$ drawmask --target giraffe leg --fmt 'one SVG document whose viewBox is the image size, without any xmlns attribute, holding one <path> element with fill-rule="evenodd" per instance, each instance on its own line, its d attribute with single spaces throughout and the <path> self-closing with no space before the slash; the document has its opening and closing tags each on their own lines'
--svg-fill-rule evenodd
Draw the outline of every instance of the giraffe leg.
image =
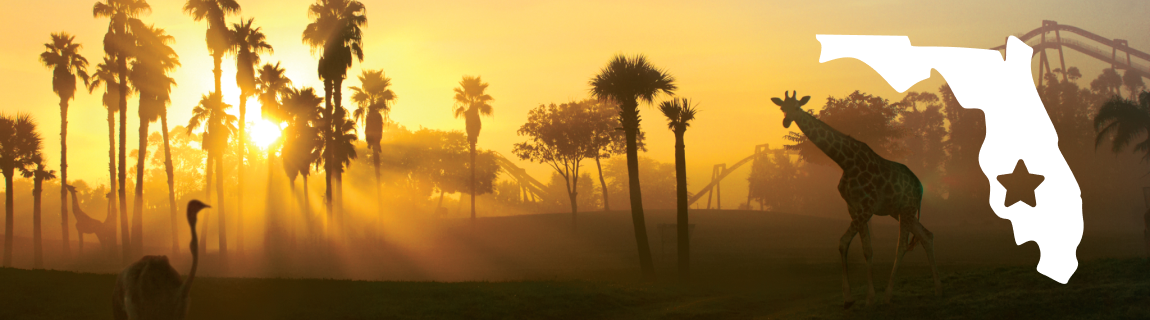
<svg viewBox="0 0 1150 320">
<path fill-rule="evenodd" d="M 908 249 L 909 236 L 911 231 L 911 226 L 907 223 L 900 223 L 900 228 L 898 242 L 896 246 L 896 253 L 895 258 L 887 288 L 885 294 L 885 302 L 890 303 L 893 292 L 893 288 L 895 281 L 895 276 L 899 265 L 901 261 Z"/>
<path fill-rule="evenodd" d="M 867 275 L 868 287 L 866 303 L 868 306 L 872 304 L 875 295 L 875 291 L 873 281 L 873 273 L 872 266 L 873 251 L 871 241 L 871 234 L 868 222 L 862 224 L 860 235 L 867 267 Z"/>
<path fill-rule="evenodd" d="M 911 226 L 911 230 L 922 244 L 927 254 L 932 271 L 932 275 L 935 283 L 935 295 L 941 295 L 941 282 L 938 275 L 937 266 L 933 249 L 933 234 L 923 226 L 918 221 L 914 221 Z"/>
<path fill-rule="evenodd" d="M 855 302 L 851 294 L 848 278 L 848 250 L 851 242 L 858 231 L 853 221 L 840 240 L 840 245 L 839 249 L 841 257 L 843 273 L 842 274 L 842 283 L 844 299 L 844 309 L 849 307 Z"/>
</svg>

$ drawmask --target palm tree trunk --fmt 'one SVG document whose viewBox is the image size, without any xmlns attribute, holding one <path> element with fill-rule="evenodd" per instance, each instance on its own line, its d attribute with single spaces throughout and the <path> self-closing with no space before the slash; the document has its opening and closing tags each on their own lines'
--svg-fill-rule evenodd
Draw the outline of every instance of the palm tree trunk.
<svg viewBox="0 0 1150 320">
<path fill-rule="evenodd" d="M 689 239 L 688 204 L 687 185 L 685 163 L 685 159 L 684 130 L 677 128 L 675 133 L 676 139 L 675 151 L 676 165 L 677 199 L 677 238 L 679 279 L 681 283 L 687 283 L 690 277 L 689 260 Z"/>
<path fill-rule="evenodd" d="M 225 194 L 223 185 L 223 181 L 226 177 L 223 164 L 224 156 L 222 152 L 215 158 L 217 175 L 216 177 L 218 206 L 217 211 L 219 228 L 218 232 L 219 236 L 219 258 L 221 269 L 226 272 L 228 268 L 227 243 L 226 237 L 225 210 Z M 218 146 L 221 151 L 224 149 L 224 145 Z"/>
<path fill-rule="evenodd" d="M 302 213 L 303 217 L 303 220 L 306 225 L 306 229 L 310 240 L 315 240 L 314 229 L 314 225 L 310 209 L 310 198 L 307 175 L 303 175 L 303 193 L 304 209 Z"/>
<path fill-rule="evenodd" d="M 165 167 L 169 198 L 169 208 L 171 219 L 170 219 L 172 239 L 172 255 L 177 256 L 179 252 L 178 235 L 178 227 L 177 223 L 178 219 L 177 207 L 174 186 L 174 172 L 172 159 L 170 149 L 169 130 L 167 121 L 166 110 L 160 114 L 160 118 L 162 127 L 162 134 L 164 145 Z"/>
<path fill-rule="evenodd" d="M 325 182 L 326 189 L 325 194 L 325 202 L 329 221 L 333 213 L 332 192 L 332 164 L 334 161 L 334 152 L 331 152 L 333 146 L 332 135 L 332 127 L 334 124 L 333 118 L 334 108 L 332 95 L 334 88 L 334 80 L 329 80 L 325 79 L 325 104 L 324 118 L 330 120 L 322 127 L 325 146 L 325 150 L 322 156 L 324 156 Z"/>
<path fill-rule="evenodd" d="M 67 128 L 68 106 L 68 100 L 61 98 L 59 103 L 61 111 L 61 161 L 60 168 L 61 174 L 60 179 L 62 186 L 67 183 Z M 69 214 L 67 202 L 67 190 L 61 186 L 60 191 L 60 208 L 62 232 L 62 241 L 63 247 L 62 255 L 66 260 L 70 255 L 70 247 L 68 227 L 68 216 Z M 40 241 L 36 241 L 36 246 L 40 245 Z M 36 250 L 38 257 L 41 250 Z M 37 225 L 36 232 L 40 230 Z M 42 268 L 42 265 L 37 266 Z"/>
<path fill-rule="evenodd" d="M 601 183 L 601 188 L 603 200 L 603 211 L 610 211 L 609 203 L 608 192 L 604 177 L 599 155 L 595 155 L 595 159 L 598 171 L 599 179 Z"/>
<path fill-rule="evenodd" d="M 267 152 L 267 176 L 265 190 L 265 219 L 264 252 L 279 252 L 279 250 L 272 250 L 279 247 L 281 238 L 279 237 L 281 229 L 280 220 L 283 214 L 283 210 L 276 210 L 282 208 L 278 206 L 279 203 L 272 199 L 273 195 L 278 196 L 278 194 L 272 192 L 273 180 L 273 165 L 274 149 L 269 146 Z"/>
<path fill-rule="evenodd" d="M 373 149 L 373 164 L 375 171 L 375 187 L 376 191 L 377 207 L 379 218 L 382 219 L 383 213 L 383 208 L 382 191 L 380 173 L 380 151 L 378 146 Z"/>
<path fill-rule="evenodd" d="M 147 157 L 147 139 L 149 123 L 147 119 L 140 117 L 138 137 L 138 150 L 135 191 L 133 212 L 132 231 L 133 256 L 142 256 L 143 242 L 142 224 L 143 206 L 143 195 L 144 175 L 145 161 Z"/>
<path fill-rule="evenodd" d="M 108 123 L 109 143 L 108 156 L 109 154 L 109 168 L 110 188 L 109 192 L 115 192 L 118 186 L 116 178 L 116 162 L 115 115 L 116 110 L 111 107 L 107 107 L 108 113 L 107 119 Z M 113 242 L 119 231 L 117 227 L 118 219 L 116 212 L 118 212 L 118 207 L 117 196 L 108 196 L 109 205 L 109 209 L 104 223 L 111 225 Z M 79 248 L 81 255 L 83 250 L 83 235 L 77 228 L 77 232 L 79 243 Z M 115 243 L 109 243 L 107 248 L 109 256 L 114 254 L 115 247 Z"/>
<path fill-rule="evenodd" d="M 639 122 L 637 106 L 633 106 L 624 109 L 622 123 L 625 129 L 630 201 L 635 235 L 638 249 L 641 268 L 644 279 L 648 281 L 654 281 L 655 275 L 646 228 L 642 200 L 638 168 L 637 144 L 638 126 Z"/>
<path fill-rule="evenodd" d="M 212 165 L 215 159 L 215 153 L 209 147 L 205 168 L 205 190 L 204 199 L 211 200 L 212 180 L 214 172 L 214 169 Z M 206 253 L 207 248 L 208 226 L 210 225 L 208 217 L 211 210 L 201 212 L 204 223 L 202 225 L 199 240 L 200 242 L 199 247 L 204 249 Z"/>
<path fill-rule="evenodd" d="M 239 108 L 240 112 L 239 117 L 239 135 L 238 140 L 239 144 L 237 169 L 238 189 L 236 194 L 237 198 L 237 210 L 236 214 L 237 218 L 236 230 L 237 234 L 237 250 L 239 255 L 243 256 L 244 249 L 243 232 L 243 195 L 245 191 L 244 164 L 247 149 L 245 140 L 246 106 L 247 95 L 241 93 Z"/>
<path fill-rule="evenodd" d="M 339 193 L 339 197 L 334 199 L 331 205 L 335 208 L 333 211 L 333 215 L 342 222 L 343 217 L 342 188 L 342 169 L 343 164 L 335 160 L 335 152 L 331 152 L 330 155 L 332 162 L 332 166 L 335 171 L 334 173 Z M 342 107 L 342 77 L 333 78 L 333 104 L 335 108 L 340 110 L 346 114 L 346 112 Z M 333 139 L 337 135 L 342 134 L 343 119 L 336 119 L 332 118 L 333 122 L 339 124 L 341 130 L 332 134 Z M 333 148 L 339 143 L 335 139 L 331 140 Z M 335 129 L 334 125 L 331 129 Z"/>
<path fill-rule="evenodd" d="M 129 230 L 126 193 L 126 145 L 127 97 L 128 89 L 126 76 L 128 71 L 126 63 L 126 58 L 121 55 L 117 60 L 119 71 L 119 82 L 120 86 L 119 93 L 119 115 L 120 125 L 119 129 L 118 186 L 117 191 L 118 197 L 120 222 L 122 245 L 122 261 L 125 266 L 131 264 L 133 260 L 130 234 Z"/>
<path fill-rule="evenodd" d="M 472 226 L 474 226 L 476 221 L 475 199 L 476 191 L 477 191 L 476 184 L 476 145 L 473 141 L 470 144 L 471 182 L 470 180 L 471 202 L 471 218 Z"/>
<path fill-rule="evenodd" d="M 14 169 L 5 169 L 4 175 L 5 179 L 5 241 L 4 248 L 3 267 L 9 268 L 12 267 L 12 258 L 13 236 L 14 230 L 13 226 L 14 222 L 13 203 L 14 199 L 12 191 L 13 187 L 12 177 Z"/>
<path fill-rule="evenodd" d="M 33 236 L 34 258 L 34 269 L 43 269 L 43 259 L 41 227 L 41 218 L 42 208 L 41 204 L 42 184 L 43 178 L 39 177 L 34 177 L 33 200 Z"/>
</svg>

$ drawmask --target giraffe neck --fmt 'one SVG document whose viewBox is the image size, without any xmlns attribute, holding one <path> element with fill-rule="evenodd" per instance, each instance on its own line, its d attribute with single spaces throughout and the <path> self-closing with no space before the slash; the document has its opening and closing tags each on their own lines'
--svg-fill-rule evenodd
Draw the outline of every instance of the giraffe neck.
<svg viewBox="0 0 1150 320">
<path fill-rule="evenodd" d="M 806 112 L 801 110 L 796 110 L 798 111 L 787 114 L 800 129 L 807 138 L 845 171 L 848 169 L 847 160 L 856 157 L 855 152 L 868 152 L 873 154 L 873 151 L 863 143 L 842 133 Z M 862 146 L 855 146 L 857 144 Z"/>
<path fill-rule="evenodd" d="M 77 192 L 74 190 L 69 190 L 70 193 L 72 198 L 72 211 L 75 216 L 80 217 L 80 216 L 87 217 L 86 213 L 85 213 L 81 210 L 78 202 L 78 198 L 76 194 Z"/>
</svg>

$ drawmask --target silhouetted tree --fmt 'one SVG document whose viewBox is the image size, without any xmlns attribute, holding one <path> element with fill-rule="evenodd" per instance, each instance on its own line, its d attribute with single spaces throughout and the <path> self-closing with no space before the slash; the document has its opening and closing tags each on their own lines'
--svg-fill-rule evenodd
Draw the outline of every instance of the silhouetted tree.
<svg viewBox="0 0 1150 320">
<path fill-rule="evenodd" d="M 630 193 L 630 202 L 642 273 L 647 280 L 654 280 L 655 274 L 646 232 L 639 175 L 637 138 L 639 134 L 640 118 L 637 107 L 640 99 L 650 104 L 659 91 L 671 96 L 676 88 L 673 76 L 650 65 L 644 55 L 638 55 L 631 57 L 617 55 L 590 82 L 591 92 L 596 98 L 614 101 L 620 105 L 620 120 L 626 136 L 626 143 Z"/>
<path fill-rule="evenodd" d="M 391 79 L 385 76 L 382 70 L 363 70 L 362 74 L 358 77 L 361 83 L 360 87 L 349 87 L 353 92 L 352 100 L 359 106 L 353 113 L 355 121 L 362 121 L 364 124 L 365 138 L 368 148 L 373 152 L 372 163 L 375 170 L 375 184 L 377 201 L 382 201 L 380 191 L 380 143 L 385 115 L 389 114 L 391 108 L 390 104 L 397 98 L 394 92 L 389 88 Z M 382 202 L 379 202 L 379 209 L 382 213 Z"/>
<path fill-rule="evenodd" d="M 897 148 L 905 156 L 900 162 L 908 166 L 921 181 L 925 189 L 924 196 L 927 202 L 932 202 L 940 199 L 945 189 L 941 179 L 943 166 L 947 158 L 945 147 L 947 132 L 945 125 L 945 116 L 942 111 L 942 104 L 937 94 L 925 92 L 910 92 L 899 102 L 894 104 L 899 110 L 899 120 L 896 125 L 904 132 L 901 139 L 897 139 Z"/>
<path fill-rule="evenodd" d="M 668 122 L 668 127 L 675 134 L 675 156 L 677 195 L 677 236 L 679 280 L 684 284 L 690 280 L 689 248 L 690 244 L 689 240 L 688 197 L 686 173 L 684 136 L 685 132 L 695 118 L 697 111 L 696 107 L 691 105 L 689 99 L 684 98 L 661 102 L 659 107 Z"/>
<path fill-rule="evenodd" d="M 752 167 L 752 172 L 748 179 L 750 183 L 749 188 L 750 198 L 759 203 L 761 209 L 768 207 L 773 211 L 788 211 L 793 212 L 797 211 L 802 207 L 803 195 L 810 192 L 796 187 L 799 180 L 803 175 L 802 168 L 791 160 L 790 152 L 781 148 L 766 150 L 757 154 Z"/>
<path fill-rule="evenodd" d="M 610 210 L 608 189 L 604 175 L 601 160 L 610 158 L 615 155 L 626 155 L 626 137 L 619 119 L 620 110 L 617 103 L 610 100 L 594 99 L 589 99 L 582 102 L 588 105 L 592 110 L 589 116 L 592 123 L 593 132 L 592 143 L 597 151 L 594 157 L 598 173 L 602 196 L 602 207 L 604 212 Z M 637 137 L 637 146 L 640 150 L 645 152 L 645 133 L 640 131 Z"/>
<path fill-rule="evenodd" d="M 120 111 L 119 98 L 120 86 L 118 80 L 118 73 L 115 61 L 110 55 L 105 55 L 104 61 L 97 65 L 97 71 L 91 75 L 91 81 L 88 86 L 89 94 L 102 85 L 106 88 L 102 96 L 102 103 L 107 111 L 109 147 L 108 151 L 109 161 L 109 190 L 114 193 L 117 189 L 116 168 L 117 161 L 116 157 L 115 120 L 115 113 Z M 117 196 L 108 198 L 110 211 L 106 223 L 116 226 L 118 221 L 118 216 L 114 213 L 118 211 Z M 115 234 L 119 229 L 113 228 Z M 113 233 L 113 238 L 117 237 Z"/>
<path fill-rule="evenodd" d="M 278 129 L 287 119 L 281 102 L 289 91 L 292 81 L 286 77 L 284 70 L 278 61 L 276 65 L 264 64 L 259 71 L 259 76 L 256 80 L 262 119 L 273 123 Z M 280 138 L 267 147 L 267 176 L 266 189 L 269 196 L 266 200 L 265 215 L 268 220 L 268 231 L 264 236 L 270 240 L 265 242 L 265 249 L 274 243 L 278 244 L 282 239 L 279 232 L 284 231 L 281 219 L 283 215 L 282 210 L 276 210 L 282 207 L 270 197 L 273 186 L 275 157 L 276 151 L 284 146 L 285 137 L 282 131 Z"/>
<path fill-rule="evenodd" d="M 1137 101 L 1130 100 L 1115 96 L 1102 105 L 1098 112 L 1094 117 L 1094 127 L 1097 132 L 1095 143 L 1096 147 L 1108 139 L 1112 146 L 1111 151 L 1115 153 L 1121 153 L 1126 147 L 1131 146 L 1135 152 L 1144 152 L 1143 161 L 1150 161 L 1150 139 L 1146 136 L 1150 131 L 1150 92 L 1142 92 Z M 1138 138 L 1144 139 L 1142 142 L 1135 143 Z"/>
<path fill-rule="evenodd" d="M 171 101 L 170 96 L 171 88 L 177 83 L 167 74 L 180 65 L 178 56 L 170 45 L 175 40 L 162 29 L 137 22 L 133 22 L 132 27 L 136 41 L 135 56 L 129 78 L 139 95 L 138 114 L 139 118 L 138 147 L 139 156 L 137 158 L 134 206 L 131 236 L 134 256 L 142 256 L 143 248 L 143 222 L 144 198 L 143 193 L 145 162 L 148 145 L 147 141 L 150 123 L 159 119 L 163 115 L 166 119 L 166 109 Z M 169 209 L 174 219 L 176 211 L 174 193 L 169 182 Z"/>
<path fill-rule="evenodd" d="M 50 42 L 44 44 L 45 50 L 40 56 L 40 60 L 43 65 L 53 70 L 53 79 L 52 84 L 53 90 L 60 99 L 61 131 L 61 162 L 60 169 L 62 181 L 67 181 L 67 134 L 69 101 L 74 98 L 77 87 L 77 77 L 83 80 L 85 86 L 89 84 L 89 77 L 87 73 L 88 60 L 78 53 L 82 46 L 78 43 L 74 43 L 75 37 L 65 32 L 52 34 Z M 62 187 L 60 191 L 61 197 L 60 206 L 62 230 L 63 254 L 66 257 L 70 255 L 68 225 L 67 191 Z M 40 256 L 40 250 L 36 249 L 38 260 Z M 41 263 L 37 263 L 37 268 L 42 267 Z M 38 239 L 35 246 L 40 247 Z M 37 234 L 40 229 L 36 227 Z M 36 206 L 40 206 L 38 200 Z"/>
<path fill-rule="evenodd" d="M 42 230 L 41 221 L 41 215 L 42 211 L 41 202 L 41 196 L 43 189 L 43 181 L 56 179 L 55 170 L 47 170 L 44 164 L 44 161 L 41 155 L 37 155 L 33 160 L 35 164 L 35 169 L 31 171 L 23 171 L 22 176 L 33 179 L 33 237 L 34 259 L 34 268 L 39 269 L 43 268 Z"/>
<path fill-rule="evenodd" d="M 345 108 L 338 107 L 330 118 L 321 119 L 320 123 L 326 126 L 330 124 L 331 130 L 324 135 L 323 156 L 320 160 L 332 172 L 336 194 L 333 199 L 336 203 L 336 208 L 342 210 L 343 191 L 342 186 L 342 174 L 346 168 L 357 155 L 354 145 L 357 136 L 355 124 Z M 329 228 L 333 225 L 336 220 L 342 221 L 343 215 L 337 215 L 329 210 Z M 329 164 L 325 161 L 335 161 Z"/>
<path fill-rule="evenodd" d="M 290 88 L 284 97 L 282 109 L 288 124 L 283 133 L 284 144 L 281 155 L 285 172 L 293 186 L 296 176 L 302 176 L 304 189 L 303 195 L 305 215 L 311 217 L 310 204 L 307 180 L 311 170 L 311 165 L 319 165 L 324 141 L 319 126 L 323 110 L 320 106 L 324 99 L 317 96 L 313 88 L 307 87 L 300 89 Z"/>
<path fill-rule="evenodd" d="M 255 18 L 249 18 L 248 20 L 237 23 L 229 30 L 231 38 L 232 48 L 236 55 L 236 63 L 237 69 L 236 80 L 241 92 L 239 106 L 238 149 L 237 158 L 237 175 L 238 183 L 236 220 L 237 224 L 237 249 L 242 256 L 244 249 L 243 224 L 244 192 L 245 188 L 244 173 L 245 161 L 247 157 L 246 128 L 246 102 L 249 97 L 258 94 L 255 76 L 255 67 L 261 62 L 260 54 L 273 52 L 272 46 L 266 42 L 266 36 L 262 32 L 261 28 L 251 26 Z"/>
<path fill-rule="evenodd" d="M 473 77 L 464 76 L 460 83 L 460 86 L 454 89 L 455 94 L 454 99 L 455 103 L 454 118 L 464 117 L 470 152 L 472 175 L 471 192 L 473 196 L 471 200 L 471 218 L 473 225 L 476 217 L 474 195 L 478 194 L 475 183 L 475 169 L 476 145 L 482 126 L 480 115 L 486 115 L 490 116 L 493 112 L 489 102 L 495 99 L 484 92 L 489 84 L 482 81 L 480 76 Z"/>
<path fill-rule="evenodd" d="M 210 187 L 212 163 L 216 165 L 215 172 L 218 176 L 215 180 L 218 190 L 222 191 L 223 183 L 222 158 L 230 136 L 235 130 L 236 117 L 225 112 L 233 106 L 223 103 L 217 92 L 203 95 L 198 104 L 194 107 L 192 116 L 189 120 L 187 128 L 189 134 L 203 126 L 204 126 L 201 145 L 208 154 L 208 160 L 205 164 L 206 179 L 205 184 Z M 218 214 L 220 240 L 219 244 L 221 264 L 226 268 L 227 260 L 227 249 L 224 210 L 221 205 L 217 210 Z M 208 223 L 204 222 L 202 233 L 204 237 L 200 238 L 201 246 L 206 248 L 207 229 Z M 219 202 L 223 202 L 223 192 L 218 192 Z"/>
<path fill-rule="evenodd" d="M 5 237 L 3 267 L 12 267 L 12 253 L 14 229 L 13 194 L 13 180 L 15 172 L 28 173 L 34 171 L 35 161 L 39 158 L 42 142 L 34 121 L 29 114 L 18 114 L 14 116 L 0 115 L 0 171 L 5 177 Z"/>
<path fill-rule="evenodd" d="M 128 228 L 128 221 L 126 201 L 127 159 L 126 142 L 127 136 L 126 132 L 128 84 L 128 64 L 133 55 L 135 40 L 130 25 L 142 24 L 137 17 L 141 14 L 152 10 L 145 0 L 105 0 L 105 2 L 97 2 L 93 8 L 93 17 L 109 17 L 109 26 L 104 38 L 104 50 L 106 55 L 114 57 L 115 61 L 119 98 L 118 104 L 120 115 L 118 174 L 117 192 L 118 196 L 120 228 L 122 232 L 122 261 L 124 265 L 132 264 L 131 240 Z"/>
<path fill-rule="evenodd" d="M 342 108 L 342 82 L 346 77 L 346 72 L 353 62 L 353 56 L 361 62 L 364 57 L 362 37 L 362 28 L 367 22 L 365 6 L 361 2 L 353 0 L 318 0 L 309 7 L 308 14 L 314 21 L 307 25 L 302 36 L 302 41 L 314 50 L 321 50 L 318 66 L 318 77 L 324 81 L 325 103 L 323 119 L 332 119 L 336 109 Z M 333 210 L 332 179 L 334 174 L 343 169 L 329 167 L 341 163 L 331 158 L 324 160 L 325 170 L 327 211 L 332 214 Z M 338 143 L 334 140 L 338 135 L 333 133 L 335 122 L 328 122 L 320 129 L 326 146 Z M 325 156 L 335 156 L 333 152 Z"/>
<path fill-rule="evenodd" d="M 1102 70 L 1102 73 L 1094 80 L 1090 84 L 1092 90 L 1096 92 L 1104 92 L 1110 95 L 1118 95 L 1120 89 L 1123 85 L 1123 79 L 1114 68 L 1107 68 Z"/>
<path fill-rule="evenodd" d="M 527 122 L 520 127 L 517 132 L 519 136 L 527 136 L 530 140 L 514 145 L 513 153 L 522 160 L 532 161 L 550 165 L 564 180 L 565 190 L 569 198 L 572 215 L 572 227 L 574 231 L 577 227 L 578 197 L 578 185 L 580 164 L 582 160 L 596 155 L 598 151 L 593 143 L 595 136 L 592 109 L 587 102 L 571 102 L 558 105 L 554 104 L 542 105 L 529 111 Z"/>
<path fill-rule="evenodd" d="M 1128 69 L 1124 72 L 1122 80 L 1123 84 L 1128 90 L 1130 94 L 1130 99 L 1132 100 L 1136 99 L 1139 93 L 1146 87 L 1144 82 L 1143 82 L 1141 73 L 1137 72 Z"/>
<path fill-rule="evenodd" d="M 187 0 L 183 7 L 183 12 L 192 16 L 195 22 L 207 20 L 207 28 L 205 38 L 208 49 L 213 58 L 214 92 L 221 92 L 222 60 L 223 55 L 232 49 L 232 35 L 226 24 L 226 15 L 237 14 L 241 11 L 240 5 L 234 0 Z M 222 207 L 222 203 L 216 205 L 216 208 Z"/>
</svg>

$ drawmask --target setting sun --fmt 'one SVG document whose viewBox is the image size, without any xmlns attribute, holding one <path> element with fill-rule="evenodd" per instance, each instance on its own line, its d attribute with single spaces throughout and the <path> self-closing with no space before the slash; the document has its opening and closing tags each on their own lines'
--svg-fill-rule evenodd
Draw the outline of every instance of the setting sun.
<svg viewBox="0 0 1150 320">
<path fill-rule="evenodd" d="M 251 138 L 254 143 L 261 148 L 265 149 L 279 138 L 281 134 L 281 129 L 276 125 L 264 119 L 260 119 L 254 122 L 250 134 Z"/>
</svg>

